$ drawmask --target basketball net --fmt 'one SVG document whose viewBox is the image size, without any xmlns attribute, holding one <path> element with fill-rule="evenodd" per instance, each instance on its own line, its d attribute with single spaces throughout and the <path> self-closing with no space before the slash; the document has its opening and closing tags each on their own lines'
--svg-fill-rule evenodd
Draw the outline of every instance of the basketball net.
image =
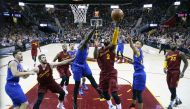
<svg viewBox="0 0 190 109">
<path fill-rule="evenodd" d="M 74 4 L 70 4 L 72 11 L 74 15 L 74 23 L 86 23 L 86 15 L 89 5 L 90 4 L 82 4 L 78 5 Z"/>
</svg>

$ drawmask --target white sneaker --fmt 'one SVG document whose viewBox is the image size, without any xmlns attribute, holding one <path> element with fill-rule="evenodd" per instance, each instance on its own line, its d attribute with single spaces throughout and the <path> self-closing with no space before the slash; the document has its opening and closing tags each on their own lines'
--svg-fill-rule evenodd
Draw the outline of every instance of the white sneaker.
<svg viewBox="0 0 190 109">
<path fill-rule="evenodd" d="M 68 95 L 68 92 L 66 88 L 67 87 L 63 87 L 63 89 L 65 93 L 65 95 Z"/>
<path fill-rule="evenodd" d="M 57 107 L 57 109 L 65 109 L 64 105 L 62 105 L 58 104 Z"/>
<path fill-rule="evenodd" d="M 115 105 L 111 105 L 110 107 L 109 105 L 109 109 L 116 109 L 116 106 Z"/>
</svg>

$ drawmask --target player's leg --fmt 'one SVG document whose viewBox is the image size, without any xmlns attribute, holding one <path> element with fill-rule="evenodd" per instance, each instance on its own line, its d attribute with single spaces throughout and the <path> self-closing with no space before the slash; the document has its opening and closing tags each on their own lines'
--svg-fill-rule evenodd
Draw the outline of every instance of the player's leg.
<svg viewBox="0 0 190 109">
<path fill-rule="evenodd" d="M 33 109 L 39 109 L 41 103 L 44 97 L 45 93 L 38 93 L 38 98 L 34 105 Z"/>
<path fill-rule="evenodd" d="M 27 109 L 27 108 L 29 104 L 27 100 L 26 102 L 25 102 L 21 104 L 19 109 Z"/>
<path fill-rule="evenodd" d="M 60 85 L 63 89 L 64 90 L 66 95 L 68 94 L 67 88 L 68 82 L 66 86 L 66 82 L 68 78 L 69 77 L 65 77 L 67 76 L 65 75 L 61 77 L 62 79 L 60 83 Z"/>
<path fill-rule="evenodd" d="M 82 87 L 84 90 L 88 90 L 88 88 L 86 84 L 85 85 L 86 79 L 84 76 L 82 79 Z"/>
<path fill-rule="evenodd" d="M 124 56 L 123 55 L 124 47 L 122 47 L 120 52 L 122 60 L 123 63 L 124 61 Z"/>
<path fill-rule="evenodd" d="M 102 92 L 99 88 L 98 90 L 98 86 L 93 76 L 92 75 L 88 75 L 85 77 L 87 77 L 91 84 L 98 93 L 102 99 Z"/>
<path fill-rule="evenodd" d="M 116 104 L 117 109 L 122 109 L 120 99 L 117 92 L 118 91 L 117 84 L 117 77 L 111 77 L 109 81 L 109 83 L 110 87 L 109 85 L 111 93 L 114 100 Z"/>
<path fill-rule="evenodd" d="M 162 43 L 160 47 L 159 54 L 160 54 L 163 49 L 163 45 Z"/>
<path fill-rule="evenodd" d="M 65 75 L 61 77 L 62 81 L 61 79 L 60 86 L 63 87 L 64 86 L 67 79 L 66 75 Z"/>
<path fill-rule="evenodd" d="M 143 103 L 142 92 L 144 91 L 140 90 L 136 90 L 136 96 L 138 99 L 139 106 L 138 109 L 143 109 Z"/>
<path fill-rule="evenodd" d="M 176 89 L 178 84 L 179 78 L 179 76 L 180 72 L 177 72 L 173 71 L 173 72 L 167 75 L 167 79 L 168 85 L 171 95 L 171 99 L 170 103 L 168 107 L 168 109 L 170 109 L 174 106 L 178 106 L 176 105 L 182 104 L 181 100 L 177 97 Z M 174 102 L 176 102 L 175 105 L 174 104 Z M 172 78 L 172 82 L 171 80 Z"/>
<path fill-rule="evenodd" d="M 73 108 L 76 109 L 77 109 L 77 98 L 79 90 L 80 85 L 80 81 L 75 81 L 74 90 L 73 97 L 74 99 L 73 104 Z"/>
<path fill-rule="evenodd" d="M 76 109 L 77 109 L 77 98 L 78 94 L 81 81 L 82 75 L 82 70 L 83 72 L 82 68 L 80 68 L 76 66 L 72 65 L 71 68 L 73 73 L 73 77 L 75 81 L 74 89 L 73 98 L 74 99 L 73 104 L 73 108 Z"/>
<path fill-rule="evenodd" d="M 130 108 L 135 108 L 137 96 L 137 92 L 133 87 L 132 94 L 133 92 L 132 101 L 132 105 L 131 103 Z"/>
<path fill-rule="evenodd" d="M 116 106 L 113 105 L 111 99 L 111 98 L 108 91 L 103 91 L 104 98 L 106 99 L 109 109 L 116 109 Z"/>
</svg>

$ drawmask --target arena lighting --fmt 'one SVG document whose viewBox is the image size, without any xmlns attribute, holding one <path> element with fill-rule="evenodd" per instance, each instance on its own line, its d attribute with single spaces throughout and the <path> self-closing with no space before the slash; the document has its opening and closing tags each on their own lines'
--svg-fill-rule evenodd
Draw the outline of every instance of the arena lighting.
<svg viewBox="0 0 190 109">
<path fill-rule="evenodd" d="M 79 4 L 78 9 L 83 9 L 88 8 L 84 5 L 80 5 Z"/>
<path fill-rule="evenodd" d="M 45 7 L 48 8 L 54 8 L 54 5 L 50 4 L 46 4 Z"/>
<path fill-rule="evenodd" d="M 40 24 L 40 27 L 47 27 L 47 24 Z"/>
<path fill-rule="evenodd" d="M 20 5 L 18 6 L 25 6 L 25 3 L 21 2 L 17 3 Z"/>
<path fill-rule="evenodd" d="M 159 25 L 157 24 L 150 24 L 150 27 L 157 27 Z"/>
<path fill-rule="evenodd" d="M 144 3 L 143 8 L 152 8 L 152 4 L 145 4 Z"/>
<path fill-rule="evenodd" d="M 109 8 L 114 9 L 118 9 L 120 7 L 117 5 L 111 5 L 111 7 Z"/>
<path fill-rule="evenodd" d="M 178 6 L 182 3 L 179 1 L 178 1 L 174 2 L 175 7 L 176 6 Z"/>
</svg>

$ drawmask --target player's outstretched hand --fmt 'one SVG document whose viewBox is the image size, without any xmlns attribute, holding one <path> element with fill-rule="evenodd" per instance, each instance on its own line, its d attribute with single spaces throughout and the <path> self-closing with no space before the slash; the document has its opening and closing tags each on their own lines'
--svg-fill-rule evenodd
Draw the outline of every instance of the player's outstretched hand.
<svg viewBox="0 0 190 109">
<path fill-rule="evenodd" d="M 96 48 L 97 47 L 99 46 L 99 42 L 97 38 L 94 43 Z"/>
</svg>

